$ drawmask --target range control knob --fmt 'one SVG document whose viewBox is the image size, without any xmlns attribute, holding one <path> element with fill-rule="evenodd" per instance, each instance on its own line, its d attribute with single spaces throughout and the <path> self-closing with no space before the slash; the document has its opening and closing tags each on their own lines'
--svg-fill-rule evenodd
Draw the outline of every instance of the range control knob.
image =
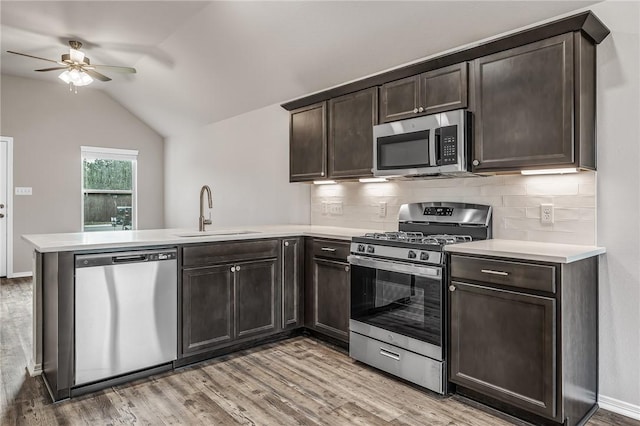
<svg viewBox="0 0 640 426">
<path fill-rule="evenodd" d="M 421 252 L 420 255 L 420 260 L 425 261 L 429 260 L 429 253 L 427 252 Z"/>
<path fill-rule="evenodd" d="M 412 251 L 414 250 L 409 250 L 408 254 L 408 258 L 411 259 L 417 258 L 416 257 L 416 252 Z"/>
<path fill-rule="evenodd" d="M 357 249 L 358 252 L 364 252 L 365 250 L 365 245 L 363 244 L 358 244 Z"/>
<path fill-rule="evenodd" d="M 368 245 L 366 250 L 368 254 L 369 253 L 373 254 L 375 251 L 374 246 L 369 245 L 369 247 Z"/>
</svg>

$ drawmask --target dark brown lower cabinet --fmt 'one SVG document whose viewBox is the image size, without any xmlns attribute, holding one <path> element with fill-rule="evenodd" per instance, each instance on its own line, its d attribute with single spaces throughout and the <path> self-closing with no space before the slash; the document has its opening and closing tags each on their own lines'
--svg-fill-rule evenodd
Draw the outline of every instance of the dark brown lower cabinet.
<svg viewBox="0 0 640 426">
<path fill-rule="evenodd" d="M 449 381 L 454 384 L 457 392 L 536 424 L 555 424 L 574 425 L 583 423 L 597 410 L 598 370 L 598 317 L 598 257 L 593 257 L 570 263 L 555 264 L 514 259 L 453 254 L 450 261 L 449 300 L 450 337 L 449 342 Z"/>
<path fill-rule="evenodd" d="M 321 239 L 308 239 L 306 246 L 307 261 L 305 287 L 305 327 L 345 343 L 349 342 L 350 290 L 350 268 L 346 258 L 349 252 L 349 242 Z"/>
<path fill-rule="evenodd" d="M 282 240 L 282 328 L 285 329 L 297 328 L 303 325 L 303 302 L 302 297 L 303 291 L 304 269 L 304 241 L 301 237 Z"/>
<path fill-rule="evenodd" d="M 241 338 L 261 334 L 275 332 L 277 327 L 275 311 L 278 305 L 276 300 L 277 268 L 278 264 L 277 259 L 269 259 L 260 261 L 239 263 L 235 266 L 234 279 L 235 277 L 236 337 Z"/>
<path fill-rule="evenodd" d="M 233 275 L 228 265 L 189 269 L 184 269 L 182 277 L 182 306 L 183 310 L 182 329 L 182 353 L 191 353 L 214 347 L 232 340 L 234 318 Z"/>
<path fill-rule="evenodd" d="M 350 293 L 349 279 L 350 275 L 348 263 L 322 259 L 314 259 L 314 287 L 315 311 L 314 324 L 315 328 L 331 336 L 344 341 L 348 341 L 349 331 L 349 308 Z"/>
<path fill-rule="evenodd" d="M 181 332 L 182 330 L 180 358 L 208 352 L 232 345 L 245 339 L 268 336 L 281 330 L 280 315 L 281 302 L 279 240 L 263 240 L 254 242 L 216 243 L 186 247 L 183 250 L 183 264 L 191 266 L 182 270 Z M 218 259 L 225 263 L 210 265 Z"/>
<path fill-rule="evenodd" d="M 507 401 L 515 405 L 544 416 L 553 418 L 556 414 L 555 362 L 556 358 L 555 329 L 555 299 L 452 281 L 451 294 L 451 380 L 457 383 Z"/>
</svg>

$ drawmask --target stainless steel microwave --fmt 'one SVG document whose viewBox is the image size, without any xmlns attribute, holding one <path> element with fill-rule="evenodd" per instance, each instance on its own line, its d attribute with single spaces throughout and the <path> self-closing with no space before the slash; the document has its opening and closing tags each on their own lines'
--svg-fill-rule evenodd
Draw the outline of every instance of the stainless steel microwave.
<svg viewBox="0 0 640 426">
<path fill-rule="evenodd" d="M 373 175 L 380 177 L 406 177 L 436 175 L 454 175 L 469 174 L 472 130 L 472 114 L 464 109 L 447 112 L 377 125 L 373 129 Z"/>
</svg>

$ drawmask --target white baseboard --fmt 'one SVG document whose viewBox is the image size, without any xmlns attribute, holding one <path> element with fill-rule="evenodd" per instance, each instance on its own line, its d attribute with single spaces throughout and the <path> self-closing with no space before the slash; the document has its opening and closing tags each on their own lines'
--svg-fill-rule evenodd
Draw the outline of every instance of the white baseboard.
<svg viewBox="0 0 640 426">
<path fill-rule="evenodd" d="M 32 277 L 33 275 L 34 274 L 30 271 L 26 271 L 28 272 L 23 272 L 13 273 L 7 278 L 15 278 Z"/>
<path fill-rule="evenodd" d="M 598 395 L 598 403 L 599 407 L 605 410 L 613 412 L 638 420 L 640 420 L 640 406 L 632 404 L 609 397 L 602 395 Z"/>
<path fill-rule="evenodd" d="M 42 373 L 42 364 L 34 364 L 33 361 L 30 361 L 28 366 L 27 364 L 27 370 L 31 377 L 35 376 L 43 374 Z"/>
</svg>

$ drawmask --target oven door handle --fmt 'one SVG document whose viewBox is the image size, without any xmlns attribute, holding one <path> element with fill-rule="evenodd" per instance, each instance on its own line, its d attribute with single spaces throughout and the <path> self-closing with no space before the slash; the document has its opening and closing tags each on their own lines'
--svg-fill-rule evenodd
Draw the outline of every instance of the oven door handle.
<svg viewBox="0 0 640 426">
<path fill-rule="evenodd" d="M 440 278 L 442 273 L 442 268 L 438 267 L 431 267 L 419 265 L 415 265 L 397 262 L 392 262 L 354 255 L 350 255 L 347 259 L 350 264 L 353 265 L 393 272 L 404 273 L 417 276 L 436 278 Z"/>
</svg>

